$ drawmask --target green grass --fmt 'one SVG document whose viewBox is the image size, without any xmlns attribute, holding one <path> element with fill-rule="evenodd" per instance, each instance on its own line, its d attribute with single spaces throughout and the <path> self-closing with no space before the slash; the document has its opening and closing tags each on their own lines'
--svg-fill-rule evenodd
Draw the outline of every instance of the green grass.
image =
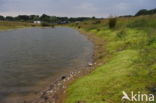
<svg viewBox="0 0 156 103">
<path fill-rule="evenodd" d="M 156 15 L 151 15 L 149 16 L 144 16 L 128 18 L 118 18 L 117 25 L 115 29 L 109 29 L 108 23 L 108 19 L 102 20 L 98 24 L 94 24 L 95 21 L 88 21 L 82 22 L 78 24 L 70 24 L 69 26 L 75 27 L 81 26 L 80 31 L 84 31 L 90 33 L 95 36 L 106 41 L 102 46 L 105 46 L 105 50 L 98 48 L 98 50 L 101 49 L 99 55 L 104 52 L 108 54 L 105 56 L 103 56 L 100 62 L 107 60 L 103 65 L 98 67 L 91 73 L 75 81 L 68 87 L 67 92 L 67 96 L 64 103 L 81 103 L 81 101 L 85 103 L 121 103 L 122 91 L 126 91 L 128 94 L 131 91 L 145 93 L 152 93 L 156 95 L 155 87 L 156 89 Z M 127 100 L 125 103 L 129 103 Z M 140 103 L 146 103 L 145 101 Z"/>
<path fill-rule="evenodd" d="M 121 96 L 121 91 L 124 90 L 131 90 L 132 87 L 129 86 L 129 83 L 128 79 L 130 78 L 129 75 L 129 74 L 133 68 L 133 66 L 131 66 L 133 60 L 131 58 L 132 56 L 134 60 L 135 60 L 137 56 L 137 52 L 132 50 L 128 50 L 126 51 L 125 51 L 117 53 L 115 57 L 113 57 L 111 61 L 110 61 L 106 64 L 100 67 L 99 67 L 93 72 L 87 76 L 84 77 L 78 80 L 73 84 L 70 86 L 69 90 L 69 94 L 67 94 L 71 97 L 67 99 L 67 103 L 76 103 L 76 101 L 86 101 L 86 103 L 106 103 L 110 102 L 114 100 L 116 101 L 120 101 L 120 98 L 117 98 Z M 128 86 L 130 87 L 128 89 L 122 87 L 125 87 Z"/>
</svg>

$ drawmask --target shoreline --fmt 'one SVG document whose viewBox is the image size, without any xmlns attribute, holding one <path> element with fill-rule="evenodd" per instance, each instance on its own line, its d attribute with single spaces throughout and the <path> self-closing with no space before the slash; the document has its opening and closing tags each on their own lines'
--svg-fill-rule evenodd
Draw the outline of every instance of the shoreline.
<svg viewBox="0 0 156 103">
<path fill-rule="evenodd" d="M 60 77 L 60 78 L 53 82 L 44 90 L 40 93 L 39 98 L 36 99 L 31 102 L 32 103 L 63 103 L 64 98 L 66 90 L 66 89 L 71 82 L 72 84 L 72 82 L 80 77 L 81 77 L 87 74 L 93 70 L 94 69 L 93 65 L 92 67 L 87 66 L 89 67 L 85 67 L 82 71 L 82 69 L 77 71 L 77 70 L 71 72 L 67 75 L 64 75 Z M 25 103 L 27 103 L 26 100 Z"/>
<path fill-rule="evenodd" d="M 96 67 L 101 65 L 103 64 L 100 60 L 99 62 L 98 56 L 100 55 L 97 55 L 99 51 L 98 50 L 99 46 L 100 47 L 101 43 L 106 42 L 101 39 L 97 37 L 96 36 L 86 32 L 78 29 L 76 28 L 68 27 L 76 30 L 81 33 L 80 34 L 85 36 L 86 38 L 92 42 L 94 46 L 93 47 L 93 53 L 92 57 L 93 61 L 92 64 L 87 64 L 89 65 L 81 69 L 70 72 L 68 75 L 64 75 L 62 76 L 54 82 L 51 83 L 45 90 L 41 91 L 39 98 L 38 98 L 31 102 L 32 103 L 64 103 L 64 101 L 66 97 L 66 91 L 69 85 L 79 78 L 80 78 L 89 74 L 94 70 L 95 70 Z"/>
</svg>

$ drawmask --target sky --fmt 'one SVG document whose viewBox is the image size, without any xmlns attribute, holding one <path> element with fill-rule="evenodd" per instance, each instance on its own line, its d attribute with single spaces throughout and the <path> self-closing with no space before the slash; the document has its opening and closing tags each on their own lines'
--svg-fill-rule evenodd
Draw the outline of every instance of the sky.
<svg viewBox="0 0 156 103">
<path fill-rule="evenodd" d="M 103 17 L 116 16 L 127 15 L 131 14 L 131 15 L 135 14 L 138 10 L 143 9 L 151 9 L 156 8 L 156 0 L 0 0 L 0 15 L 9 16 L 14 16 L 27 14 L 26 15 L 36 14 L 38 15 L 45 14 L 53 16 L 59 16 L 78 17 L 90 17 L 94 16 L 99 17 Z"/>
</svg>

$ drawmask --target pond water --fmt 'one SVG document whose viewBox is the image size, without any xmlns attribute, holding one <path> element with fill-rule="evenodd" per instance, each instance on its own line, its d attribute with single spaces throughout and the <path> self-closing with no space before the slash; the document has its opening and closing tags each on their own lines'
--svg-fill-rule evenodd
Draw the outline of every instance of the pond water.
<svg viewBox="0 0 156 103">
<path fill-rule="evenodd" d="M 93 53 L 92 47 L 93 47 L 92 43 L 77 31 L 70 28 L 57 27 L 53 29 L 51 28 L 29 28 L 13 30 L 3 31 L 0 32 L 0 103 L 21 103 L 22 100 L 30 96 L 31 97 L 36 94 L 40 92 L 41 89 L 45 88 L 46 85 L 64 73 L 70 71 L 82 68 L 86 66 L 88 62 L 92 60 L 92 51 Z"/>
</svg>

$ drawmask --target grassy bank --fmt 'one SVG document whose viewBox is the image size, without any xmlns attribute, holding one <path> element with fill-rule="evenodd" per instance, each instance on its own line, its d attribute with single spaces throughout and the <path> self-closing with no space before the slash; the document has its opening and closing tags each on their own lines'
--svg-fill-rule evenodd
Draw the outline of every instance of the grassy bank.
<svg viewBox="0 0 156 103">
<path fill-rule="evenodd" d="M 6 30 L 11 29 L 22 28 L 27 27 L 31 27 L 38 26 L 32 23 L 23 22 L 19 22 L 7 21 L 6 21 L 0 21 L 0 30 Z"/>
<path fill-rule="evenodd" d="M 143 16 L 127 18 L 118 18 L 116 28 L 110 29 L 108 25 L 109 19 L 101 20 L 93 20 L 77 23 L 70 24 L 69 26 L 79 29 L 81 31 L 89 33 L 90 37 L 95 36 L 102 41 L 96 41 L 96 48 L 95 60 L 97 63 L 97 68 L 91 73 L 75 81 L 71 84 L 67 90 L 67 95 L 65 103 L 121 103 L 122 91 L 126 91 L 129 95 L 132 90 L 136 93 L 139 91 L 142 93 L 151 93 L 156 95 L 156 15 L 152 15 L 148 16 Z M 129 103 L 127 100 L 123 103 Z M 103 39 L 106 42 L 102 42 Z M 140 102 L 143 103 L 145 102 Z"/>
</svg>

